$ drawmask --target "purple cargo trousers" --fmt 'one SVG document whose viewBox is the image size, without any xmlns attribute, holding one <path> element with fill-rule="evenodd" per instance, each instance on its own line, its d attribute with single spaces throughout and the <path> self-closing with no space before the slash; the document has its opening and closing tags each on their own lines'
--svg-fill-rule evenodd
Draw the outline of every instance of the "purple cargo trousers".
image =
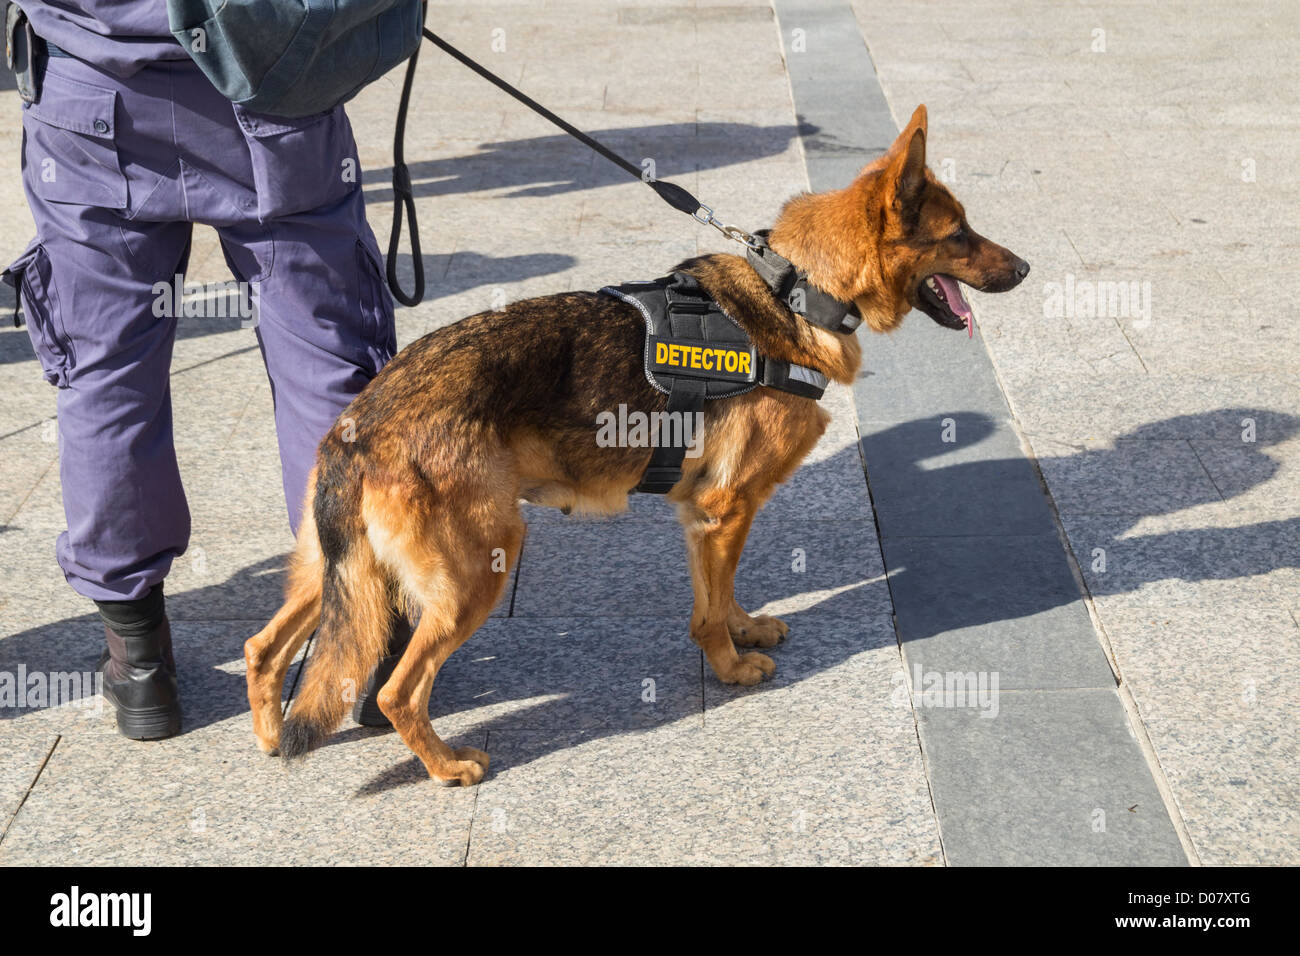
<svg viewBox="0 0 1300 956">
<path fill-rule="evenodd" d="M 122 79 L 74 58 L 51 56 L 37 103 L 24 108 L 23 180 L 38 235 L 5 276 L 19 288 L 29 332 L 47 381 L 57 386 L 61 474 L 67 529 L 57 540 L 57 560 L 73 589 L 92 600 L 132 600 L 146 595 L 187 547 L 191 523 L 173 445 L 169 369 L 176 326 L 174 310 L 157 308 L 157 286 L 186 271 L 193 222 L 214 226 L 234 277 L 257 291 L 257 335 L 273 394 L 284 487 L 291 527 L 296 530 L 317 443 L 349 402 L 395 353 L 394 316 L 374 235 L 367 224 L 353 132 L 342 108 L 297 121 L 246 113 L 222 97 L 190 60 L 157 61 Z"/>
</svg>

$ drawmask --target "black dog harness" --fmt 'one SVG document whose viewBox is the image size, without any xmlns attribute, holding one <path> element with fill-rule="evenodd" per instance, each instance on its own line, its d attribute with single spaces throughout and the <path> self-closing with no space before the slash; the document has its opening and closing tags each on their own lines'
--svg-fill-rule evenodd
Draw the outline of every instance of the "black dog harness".
<svg viewBox="0 0 1300 956">
<path fill-rule="evenodd" d="M 682 418 L 700 413 L 706 401 L 737 396 L 763 385 L 815 400 L 822 398 L 829 381 L 820 370 L 760 355 L 745 330 L 704 291 L 693 276 L 679 271 L 665 277 L 606 287 L 599 290 L 636 306 L 645 320 L 646 333 L 643 362 L 647 379 L 654 388 L 668 395 L 667 412 Z M 854 306 L 844 304 L 809 285 L 791 263 L 773 252 L 759 233 L 760 246 L 749 251 L 749 262 L 779 298 L 810 322 L 833 331 L 850 335 L 862 321 Z M 682 477 L 682 465 L 686 452 L 685 429 L 677 429 L 675 442 L 658 442 L 636 492 L 666 494 Z"/>
</svg>

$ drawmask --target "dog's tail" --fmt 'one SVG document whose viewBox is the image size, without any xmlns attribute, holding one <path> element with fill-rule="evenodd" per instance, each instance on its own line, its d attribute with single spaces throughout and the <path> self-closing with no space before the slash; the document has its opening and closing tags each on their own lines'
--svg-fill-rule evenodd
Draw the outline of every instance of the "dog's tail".
<svg viewBox="0 0 1300 956">
<path fill-rule="evenodd" d="M 284 758 L 297 758 L 320 746 L 339 724 L 386 649 L 393 614 L 392 591 L 388 574 L 379 563 L 367 538 L 360 510 L 361 484 L 359 470 L 341 456 L 331 456 L 323 444 L 318 471 L 314 513 L 323 559 L 320 621 L 303 685 L 283 726 L 278 750 Z"/>
</svg>

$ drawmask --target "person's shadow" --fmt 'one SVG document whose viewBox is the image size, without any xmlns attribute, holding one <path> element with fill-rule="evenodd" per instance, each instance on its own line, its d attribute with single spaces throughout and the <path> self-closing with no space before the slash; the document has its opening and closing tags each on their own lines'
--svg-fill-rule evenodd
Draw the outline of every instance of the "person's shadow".
<svg viewBox="0 0 1300 956">
<path fill-rule="evenodd" d="M 471 154 L 432 160 L 418 160 L 408 163 L 414 197 L 443 196 L 507 189 L 506 198 L 551 196 L 628 182 L 630 174 L 563 132 L 549 135 L 485 143 Z M 597 141 L 643 166 L 644 175 L 665 179 L 760 159 L 784 153 L 795 138 L 819 133 L 813 124 L 761 126 L 722 122 L 691 122 L 615 128 L 588 131 Z M 362 180 L 367 202 L 392 202 L 392 167 L 365 169 Z"/>
<path fill-rule="evenodd" d="M 686 637 L 691 594 L 679 544 L 680 534 L 667 506 L 660 513 L 638 501 L 636 517 L 605 522 L 586 533 L 598 535 L 610 559 L 588 570 L 592 588 L 624 586 L 628 598 L 603 617 L 494 618 L 449 660 L 436 685 L 432 705 L 435 727 L 455 714 L 460 737 L 481 740 L 482 733 L 524 727 L 579 727 L 585 739 L 632 733 L 681 717 L 667 708 L 638 711 L 610 704 L 609 684 L 663 675 L 698 674 L 698 652 Z M 1300 565 L 1300 517 L 1291 516 L 1230 528 L 1188 528 L 1130 538 L 1124 534 L 1140 519 L 1228 499 L 1267 482 L 1279 468 L 1266 449 L 1297 431 L 1297 419 L 1275 412 L 1228 409 L 1144 425 L 1123 439 L 1209 432 L 1209 426 L 1255 416 L 1269 423 L 1256 440 L 1238 449 L 1231 485 L 1205 483 L 1163 503 L 1138 495 L 1144 509 L 1110 520 L 1107 537 L 1094 543 L 1114 554 L 1132 548 L 1159 549 L 1165 561 L 1126 561 L 1124 574 L 1088 574 L 1093 593 L 1118 594 L 1155 581 L 1246 578 Z M 789 641 L 775 649 L 777 680 L 751 689 L 713 688 L 720 701 L 798 682 L 839 665 L 867 647 L 829 624 L 863 619 L 868 603 L 880 599 L 879 568 L 864 560 L 840 560 L 818 576 L 761 573 L 765 549 L 755 545 L 743 558 L 736 588 L 741 604 L 806 596 L 801 610 L 780 615 L 792 626 Z M 245 622 L 198 621 L 219 605 L 238 603 L 241 618 L 266 618 L 279 605 L 284 558 L 252 564 L 220 584 L 169 595 L 169 606 L 181 622 L 176 629 L 188 731 L 244 715 L 247 710 L 243 675 L 229 670 L 251 632 Z M 884 448 L 919 496 L 960 500 L 968 488 L 994 485 L 1027 464 L 1020 457 L 945 464 L 933 445 L 904 439 L 922 424 L 930 434 L 934 421 L 892 425 L 867 456 L 867 471 Z M 0 637 L 0 672 L 93 669 L 100 648 L 97 618 L 88 612 Z M 1078 599 L 1078 591 L 1044 593 L 1015 605 L 950 602 L 940 625 L 949 629 L 1006 621 Z M 868 491 L 855 446 L 805 467 L 797 479 L 817 488 L 835 482 L 835 494 L 864 497 Z M 1056 459 L 1052 466 L 1095 475 L 1123 475 L 1130 460 L 1114 449 L 1087 449 Z M 981 586 L 981 571 L 935 558 L 934 567 L 915 557 L 898 574 L 925 577 L 942 573 L 953 592 Z M 507 766 L 524 764 L 571 745 L 571 733 L 517 734 Z M 358 790 L 365 794 L 425 780 L 423 768 L 413 759 L 376 771 Z M 968 445 L 993 435 L 995 425 L 983 415 L 955 415 Z M 663 569 L 648 607 L 643 586 L 626 590 L 626 577 L 640 567 Z M 609 636 L 623 619 L 662 621 L 650 631 Z M 750 543 L 791 522 L 759 515 Z M 387 732 L 348 726 L 331 739 L 336 742 Z M 36 719 L 29 710 L 2 707 L 0 719 Z M 864 553 L 876 544 L 864 535 Z M 258 757 L 249 736 L 249 760 Z M 515 590 L 507 587 L 506 611 Z"/>
<path fill-rule="evenodd" d="M 503 198 L 566 194 L 629 182 L 629 175 L 565 134 L 559 134 L 487 143 L 471 154 L 432 160 L 418 160 L 408 164 L 416 198 L 466 194 L 501 189 L 510 190 Z M 641 161 L 655 160 L 646 172 L 664 179 L 747 162 L 783 153 L 796 137 L 819 132 L 811 124 L 762 126 L 736 123 L 653 124 L 596 131 L 598 140 Z M 453 253 L 421 255 L 427 282 L 426 302 L 478 288 L 504 285 L 561 272 L 574 266 L 577 260 L 569 254 L 551 252 L 496 256 L 472 250 L 459 250 Z M 10 330 L 8 317 L 17 314 L 17 296 L 8 285 L 0 283 L 0 365 L 35 359 L 26 331 Z M 240 320 L 212 317 L 236 314 L 237 301 L 216 302 L 216 293 L 205 318 L 180 318 L 175 332 L 180 339 L 234 332 L 241 328 Z M 392 167 L 364 168 L 361 183 L 367 204 L 392 202 Z M 412 254 L 400 250 L 397 263 L 399 280 L 408 291 L 412 283 Z M 436 229 L 435 220 L 421 225 Z M 10 74 L 0 69 L 0 79 Z M 251 350 L 254 344 L 235 351 Z"/>
</svg>

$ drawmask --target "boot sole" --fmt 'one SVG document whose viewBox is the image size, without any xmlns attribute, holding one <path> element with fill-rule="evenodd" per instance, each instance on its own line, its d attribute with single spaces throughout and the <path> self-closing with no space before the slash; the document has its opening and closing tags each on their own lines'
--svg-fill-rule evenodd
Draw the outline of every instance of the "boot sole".
<svg viewBox="0 0 1300 956">
<path fill-rule="evenodd" d="M 170 738 L 180 734 L 182 727 L 182 714 L 179 706 L 131 709 L 122 708 L 106 689 L 103 697 L 115 708 L 117 726 L 120 734 L 130 739 L 139 740 L 153 740 Z"/>
</svg>

